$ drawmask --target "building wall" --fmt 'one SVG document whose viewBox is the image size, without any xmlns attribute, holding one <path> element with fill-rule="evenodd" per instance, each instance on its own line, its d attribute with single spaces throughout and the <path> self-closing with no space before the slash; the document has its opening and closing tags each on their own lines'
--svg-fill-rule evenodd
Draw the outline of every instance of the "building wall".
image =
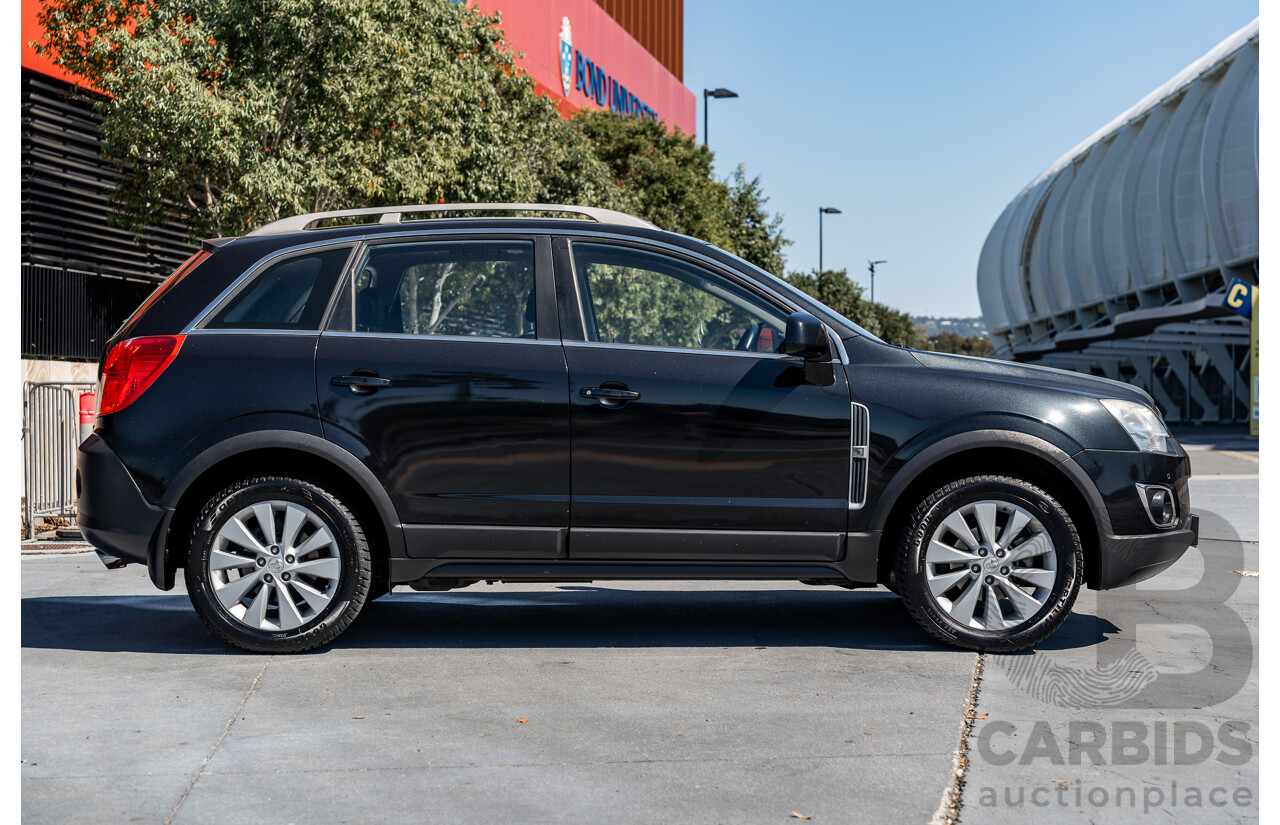
<svg viewBox="0 0 1280 825">
<path fill-rule="evenodd" d="M 503 32 L 511 46 L 523 54 L 516 62 L 530 73 L 539 91 L 564 102 L 568 108 L 610 108 L 576 86 L 579 54 L 619 83 L 657 114 L 657 118 L 691 136 L 696 132 L 696 99 L 682 83 L 683 41 L 683 0 L 599 0 L 477 0 L 475 7 L 485 13 L 501 12 Z M 575 63 L 571 70 L 568 90 L 562 82 L 560 41 L 563 21 L 568 19 Z M 610 6 L 620 13 L 625 24 L 606 11 Z"/>
<path fill-rule="evenodd" d="M 683 81 L 683 0 L 597 0 L 598 4 L 625 29 L 670 72 L 679 80 Z"/>
</svg>

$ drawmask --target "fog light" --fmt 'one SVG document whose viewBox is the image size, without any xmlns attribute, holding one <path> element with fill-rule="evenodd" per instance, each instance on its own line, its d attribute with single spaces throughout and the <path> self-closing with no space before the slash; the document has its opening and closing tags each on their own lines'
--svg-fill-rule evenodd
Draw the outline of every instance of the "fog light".
<svg viewBox="0 0 1280 825">
<path fill-rule="evenodd" d="M 1174 525 L 1177 517 L 1176 508 L 1172 492 L 1166 487 L 1155 485 L 1136 484 L 1139 494 L 1150 520 L 1158 527 L 1169 527 Z"/>
</svg>

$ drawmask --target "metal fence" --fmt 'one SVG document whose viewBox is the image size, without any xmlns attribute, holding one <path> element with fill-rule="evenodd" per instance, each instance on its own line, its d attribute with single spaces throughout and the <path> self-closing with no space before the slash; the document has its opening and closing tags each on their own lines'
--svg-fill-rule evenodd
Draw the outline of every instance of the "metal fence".
<svg viewBox="0 0 1280 825">
<path fill-rule="evenodd" d="M 24 450 L 25 538 L 34 538 L 36 518 L 47 516 L 70 518 L 74 517 L 76 500 L 75 479 L 75 455 L 80 442 L 79 413 L 79 397 L 82 392 L 92 391 L 95 385 L 91 383 L 44 383 L 24 382 L 23 446 Z"/>
</svg>

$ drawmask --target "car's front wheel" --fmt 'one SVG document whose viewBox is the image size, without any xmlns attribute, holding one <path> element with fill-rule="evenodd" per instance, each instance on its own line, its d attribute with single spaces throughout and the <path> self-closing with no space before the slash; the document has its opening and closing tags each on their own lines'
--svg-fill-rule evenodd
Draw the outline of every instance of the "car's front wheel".
<svg viewBox="0 0 1280 825">
<path fill-rule="evenodd" d="M 371 582 L 371 558 L 365 533 L 352 511 L 337 495 L 305 480 L 283 477 L 266 477 L 235 483 L 211 497 L 198 518 L 189 546 L 185 577 L 188 593 L 196 610 L 209 629 L 228 643 L 254 652 L 299 652 L 328 644 L 352 623 L 368 598 Z"/>
<path fill-rule="evenodd" d="M 1024 480 L 1005 476 L 983 475 L 958 479 L 933 492 L 913 511 L 901 541 L 895 572 L 897 588 L 913 618 L 929 633 L 948 644 L 981 651 L 1006 652 L 1026 648 L 1043 640 L 1065 620 L 1077 596 L 1083 571 L 1083 552 L 1076 529 L 1066 510 L 1047 492 Z"/>
</svg>

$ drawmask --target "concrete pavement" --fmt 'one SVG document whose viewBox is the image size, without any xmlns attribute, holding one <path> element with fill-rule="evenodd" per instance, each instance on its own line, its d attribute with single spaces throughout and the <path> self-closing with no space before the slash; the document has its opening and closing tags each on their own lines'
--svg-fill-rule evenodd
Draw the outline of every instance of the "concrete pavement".
<svg viewBox="0 0 1280 825">
<path fill-rule="evenodd" d="M 1233 571 L 1257 571 L 1257 505 L 1256 462 L 1208 447 L 1193 452 L 1193 495 L 1206 541 L 1164 575 L 1135 589 L 1082 595 L 1071 618 L 1040 651 L 1020 656 L 977 656 L 932 645 L 890 593 L 759 583 L 612 583 L 605 585 L 495 585 L 439 594 L 398 593 L 374 603 L 337 645 L 309 655 L 265 657 L 231 651 L 206 632 L 181 590 L 159 594 L 138 567 L 107 572 L 91 553 L 23 556 L 23 820 L 29 822 L 635 822 L 780 823 L 802 814 L 818 822 L 930 822 L 958 812 L 961 822 L 1133 821 L 1144 812 L 1155 821 L 1248 821 L 1257 819 L 1257 579 Z M 1186 788 L 1250 789 L 1252 803 L 1188 806 Z M 962 724 L 974 715 L 958 757 Z M 980 661 L 976 705 L 969 703 Z"/>
<path fill-rule="evenodd" d="M 976 657 L 930 644 L 891 594 L 748 583 L 484 586 L 449 594 L 397 594 L 375 603 L 333 648 L 309 655 L 265 657 L 230 652 L 205 632 L 183 595 L 155 593 L 141 570 L 105 571 L 90 554 L 24 558 L 23 811 L 27 822 L 72 822 L 92 808 L 106 821 L 171 821 L 318 822 L 780 822 L 796 811 L 825 822 L 853 821 L 862 810 L 917 823 L 930 819 L 952 760 Z"/>
</svg>

